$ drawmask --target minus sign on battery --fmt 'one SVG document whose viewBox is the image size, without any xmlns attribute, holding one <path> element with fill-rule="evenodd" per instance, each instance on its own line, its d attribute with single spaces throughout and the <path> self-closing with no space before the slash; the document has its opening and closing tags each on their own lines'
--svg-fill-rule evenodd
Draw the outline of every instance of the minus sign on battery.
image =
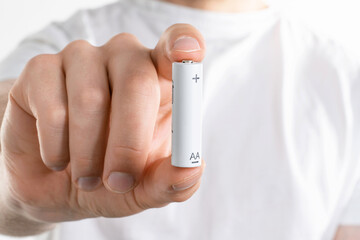
<svg viewBox="0 0 360 240">
<path fill-rule="evenodd" d="M 192 164 L 199 163 L 199 161 L 193 161 Z"/>
</svg>

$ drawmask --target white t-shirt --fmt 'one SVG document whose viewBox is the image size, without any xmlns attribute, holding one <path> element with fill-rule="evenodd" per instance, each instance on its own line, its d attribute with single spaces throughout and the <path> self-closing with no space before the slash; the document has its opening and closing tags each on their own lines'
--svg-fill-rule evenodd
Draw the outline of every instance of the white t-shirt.
<svg viewBox="0 0 360 240">
<path fill-rule="evenodd" d="M 207 44 L 207 56 L 204 61 L 203 156 L 207 164 L 201 187 L 193 197 L 184 203 L 174 203 L 160 209 L 152 209 L 133 216 L 115 219 L 98 218 L 60 224 L 56 231 L 57 239 L 76 240 L 80 239 L 95 240 L 115 239 L 174 240 L 206 240 L 233 239 L 260 240 L 323 240 L 331 239 L 344 213 L 360 179 L 360 64 L 346 55 L 341 48 L 331 41 L 320 37 L 290 18 L 272 8 L 250 13 L 222 13 L 198 10 L 153 0 L 124 0 L 98 9 L 81 11 L 65 22 L 52 24 L 45 29 L 23 41 L 13 53 L 0 64 L 0 79 L 17 77 L 28 59 L 40 53 L 55 53 L 75 39 L 85 39 L 95 45 L 101 45 L 119 32 L 129 32 L 137 36 L 146 47 L 153 48 L 164 30 L 175 22 L 191 23 L 203 33 Z"/>
</svg>

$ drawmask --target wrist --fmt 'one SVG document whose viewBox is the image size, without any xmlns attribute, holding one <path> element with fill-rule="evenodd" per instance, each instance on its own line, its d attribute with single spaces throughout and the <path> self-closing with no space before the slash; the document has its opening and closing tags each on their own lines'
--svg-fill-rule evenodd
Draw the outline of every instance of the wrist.
<svg viewBox="0 0 360 240">
<path fill-rule="evenodd" d="M 56 225 L 52 223 L 41 222 L 31 218 L 26 214 L 21 205 L 12 195 L 8 186 L 6 179 L 6 174 L 3 166 L 0 164 L 0 214 L 0 234 L 8 235 L 13 236 L 25 236 L 36 235 L 50 230 Z"/>
</svg>

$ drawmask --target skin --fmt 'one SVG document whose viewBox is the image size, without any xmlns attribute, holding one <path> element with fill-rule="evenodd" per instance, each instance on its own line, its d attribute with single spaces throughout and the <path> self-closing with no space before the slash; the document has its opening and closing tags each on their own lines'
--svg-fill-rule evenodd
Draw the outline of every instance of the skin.
<svg viewBox="0 0 360 240">
<path fill-rule="evenodd" d="M 85 41 L 74 41 L 58 54 L 38 56 L 32 59 L 10 89 L 8 104 L 3 118 L 1 142 L 2 150 L 1 181 L 0 232 L 9 235 L 31 235 L 51 229 L 53 223 L 101 216 L 108 217 L 123 217 L 138 213 L 149 208 L 162 207 L 171 202 L 185 201 L 198 189 L 204 166 L 186 169 L 173 167 L 170 162 L 171 118 L 171 62 L 186 59 L 202 60 L 205 54 L 205 45 L 202 35 L 191 25 L 178 24 L 169 28 L 161 37 L 155 49 L 147 49 L 132 35 L 125 33 L 115 36 L 102 47 L 94 47 Z M 178 42 L 179 38 L 188 42 Z M 22 224 L 12 224 L 16 221 Z"/>
<path fill-rule="evenodd" d="M 213 11 L 230 12 L 241 12 L 254 11 L 262 9 L 267 7 L 267 5 L 261 0 L 167 0 L 167 2 L 170 2 L 176 4 L 200 9 Z"/>
<path fill-rule="evenodd" d="M 58 222 L 97 217 L 123 217 L 138 213 L 149 208 L 162 207 L 172 202 L 184 201 L 191 197 L 199 186 L 204 167 L 184 169 L 172 167 L 170 163 L 171 95 L 171 62 L 185 59 L 202 60 L 205 55 L 205 43 L 201 34 L 190 25 L 178 24 L 170 27 L 162 36 L 155 49 L 148 49 L 141 45 L 134 35 L 126 34 L 118 34 L 102 47 L 94 47 L 84 41 L 72 42 L 58 54 L 37 56 L 29 62 L 18 79 L 0 82 L 0 116 L 3 120 L 1 131 L 0 192 L 0 233 L 15 236 L 28 236 L 51 230 Z M 212 1 L 208 0 L 169 0 L 169 2 L 201 9 L 234 12 L 254 11 L 266 7 L 261 1 L 249 0 Z M 355 226 L 340 226 L 336 235 L 335 240 L 359 239 L 359 228 Z M 183 43 L 175 41 L 184 36 L 190 37 L 194 40 Z"/>
</svg>

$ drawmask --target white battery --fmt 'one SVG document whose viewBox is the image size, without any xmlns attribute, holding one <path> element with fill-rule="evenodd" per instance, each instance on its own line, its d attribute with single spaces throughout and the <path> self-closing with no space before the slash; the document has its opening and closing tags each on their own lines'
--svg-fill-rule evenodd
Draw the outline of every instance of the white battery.
<svg viewBox="0 0 360 240">
<path fill-rule="evenodd" d="M 202 63 L 185 60 L 181 62 L 174 62 L 172 65 L 172 154 L 171 161 L 173 166 L 180 167 L 196 167 L 201 166 L 201 162 L 202 154 L 201 150 L 202 146 L 202 96 L 203 74 L 203 67 Z"/>
</svg>

